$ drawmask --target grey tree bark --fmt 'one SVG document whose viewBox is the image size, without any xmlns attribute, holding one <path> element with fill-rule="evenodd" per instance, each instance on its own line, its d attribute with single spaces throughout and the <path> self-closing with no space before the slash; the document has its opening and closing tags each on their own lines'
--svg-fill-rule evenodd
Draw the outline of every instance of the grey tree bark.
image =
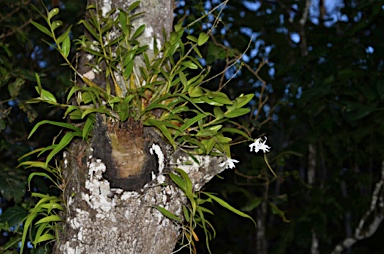
<svg viewBox="0 0 384 254">
<path fill-rule="evenodd" d="M 116 124 L 109 122 L 103 115 L 98 115 L 92 139 L 90 143 L 75 141 L 64 155 L 63 168 L 65 190 L 63 196 L 66 206 L 66 211 L 62 234 L 54 249 L 54 253 L 85 253 L 89 254 L 106 253 L 171 253 L 180 237 L 182 228 L 161 214 L 154 206 L 161 206 L 181 217 L 182 207 L 187 201 L 183 194 L 168 178 L 166 173 L 177 167 L 187 172 L 192 181 L 195 191 L 197 191 L 214 176 L 224 170 L 224 162 L 226 158 L 220 157 L 196 156 L 199 163 L 192 161 L 187 154 L 179 150 L 174 151 L 153 128 L 143 127 L 139 122 L 129 121 L 124 124 Z M 144 15 L 133 23 L 135 27 L 146 23 L 146 29 L 141 39 L 141 43 L 151 45 L 154 35 L 162 40 L 163 29 L 169 34 L 172 29 L 174 2 L 167 0 L 143 1 L 137 11 L 143 11 Z M 120 8 L 125 9 L 134 1 L 110 0 L 92 0 L 104 14 L 113 8 Z M 79 72 L 84 73 L 88 70 L 83 66 L 79 66 Z"/>
</svg>

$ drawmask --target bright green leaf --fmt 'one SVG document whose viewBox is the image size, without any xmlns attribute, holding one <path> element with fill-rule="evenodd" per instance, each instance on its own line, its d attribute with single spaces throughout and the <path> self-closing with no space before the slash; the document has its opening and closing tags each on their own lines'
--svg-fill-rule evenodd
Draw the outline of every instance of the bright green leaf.
<svg viewBox="0 0 384 254">
<path fill-rule="evenodd" d="M 65 38 L 63 42 L 62 41 L 61 49 L 64 56 L 65 57 L 67 58 L 70 52 L 71 43 L 69 35 L 66 37 Z"/>
<path fill-rule="evenodd" d="M 206 34 L 202 32 L 203 33 L 200 33 L 198 38 L 197 41 L 197 45 L 200 46 L 206 43 L 209 38 L 209 35 Z"/>
<path fill-rule="evenodd" d="M 202 96 L 203 95 L 203 91 L 201 87 L 197 86 L 195 87 L 191 86 L 190 88 L 189 86 L 188 92 L 189 96 L 193 98 Z"/>
<path fill-rule="evenodd" d="M 130 12 L 136 8 L 140 5 L 140 1 L 137 1 L 133 3 L 127 8 L 127 12 Z"/>
<path fill-rule="evenodd" d="M 253 219 L 253 218 L 246 214 L 238 210 L 230 205 L 225 201 L 212 194 L 206 192 L 202 192 L 210 198 L 215 201 L 223 207 L 236 214 L 242 217 L 248 218 L 248 219 L 252 220 L 255 225 L 256 225 L 256 223 Z"/>
<path fill-rule="evenodd" d="M 240 108 L 236 109 L 232 111 L 228 111 L 224 113 L 224 116 L 228 118 L 232 118 L 242 116 L 240 115 L 244 115 L 250 112 L 250 109 L 248 108 Z"/>
<path fill-rule="evenodd" d="M 186 76 L 181 70 L 179 73 L 180 80 L 182 84 L 184 87 L 185 89 L 188 85 Z"/>
<path fill-rule="evenodd" d="M 219 120 L 223 118 L 224 117 L 224 113 L 221 109 L 220 107 L 214 107 L 214 114 L 217 120 Z"/>
<path fill-rule="evenodd" d="M 38 29 L 42 32 L 46 34 L 51 37 L 52 37 L 52 33 L 45 27 L 41 25 L 40 24 L 33 21 L 30 22 Z"/>
<path fill-rule="evenodd" d="M 191 69 L 198 69 L 198 65 L 197 65 L 191 61 L 183 61 L 182 64 L 183 65 Z"/>
<path fill-rule="evenodd" d="M 187 38 L 188 39 L 193 42 L 197 42 L 199 40 L 197 38 L 191 35 L 188 35 Z"/>
<path fill-rule="evenodd" d="M 60 35 L 57 39 L 57 43 L 59 44 L 63 42 L 65 38 L 66 39 L 68 36 L 69 38 L 69 32 L 70 34 L 71 28 L 73 26 L 69 26 L 64 33 Z"/>
<path fill-rule="evenodd" d="M 92 131 L 95 120 L 96 119 L 92 116 L 94 115 L 89 115 L 91 116 L 88 116 L 84 125 L 82 132 L 82 137 L 85 141 L 86 140 L 90 132 Z"/>
<path fill-rule="evenodd" d="M 172 173 L 169 173 L 169 175 L 171 179 L 175 184 L 179 186 L 179 188 L 185 192 L 186 188 L 186 184 L 184 180 L 179 176 Z"/>
<path fill-rule="evenodd" d="M 56 215 L 50 215 L 45 217 L 44 217 L 36 222 L 35 225 L 37 225 L 43 223 L 55 222 L 62 221 L 62 218 L 60 216 Z"/>
<path fill-rule="evenodd" d="M 136 30 L 131 39 L 133 40 L 134 39 L 140 36 L 143 32 L 145 28 L 145 24 L 142 25 Z"/>
<path fill-rule="evenodd" d="M 237 103 L 238 101 L 237 108 L 240 108 L 247 104 L 250 100 L 251 101 L 254 96 L 254 94 L 249 94 L 245 95 L 241 95 L 241 96 L 236 98 Z"/>
<path fill-rule="evenodd" d="M 159 211 L 165 216 L 170 219 L 178 222 L 181 222 L 181 219 L 177 216 L 171 212 L 164 208 L 160 206 L 153 206 L 153 208 L 155 208 Z"/>
<path fill-rule="evenodd" d="M 59 12 L 59 8 L 54 8 L 50 11 L 49 12 L 47 17 L 49 21 L 52 17 L 56 16 Z"/>
<path fill-rule="evenodd" d="M 173 147 L 175 148 L 176 146 L 175 142 L 171 135 L 171 134 L 167 128 L 164 124 L 163 122 L 153 119 L 147 119 L 147 125 L 154 126 L 158 128 L 169 142 L 170 142 Z"/>
<path fill-rule="evenodd" d="M 213 148 L 216 144 L 216 142 L 215 138 L 211 138 L 207 140 L 208 139 L 205 139 L 200 142 L 204 145 L 205 149 L 205 153 L 208 154 L 210 153 Z"/>
<path fill-rule="evenodd" d="M 63 22 L 59 20 L 53 22 L 51 27 L 53 31 L 57 29 L 57 28 L 62 26 L 63 24 Z"/>
<path fill-rule="evenodd" d="M 81 133 L 80 136 L 78 133 L 74 132 L 70 132 L 66 133 L 57 145 L 48 155 L 46 160 L 46 164 L 48 164 L 51 159 L 59 152 L 63 150 L 72 140 L 75 136 L 77 136 L 81 137 Z"/>
<path fill-rule="evenodd" d="M 48 234 L 45 234 L 41 236 L 34 241 L 34 244 L 37 244 L 43 242 L 53 240 L 57 238 L 51 234 L 47 233 Z"/>
<path fill-rule="evenodd" d="M 69 123 L 57 122 L 48 120 L 44 120 L 36 124 L 29 134 L 28 138 L 30 138 L 33 133 L 37 130 L 37 128 L 44 124 L 49 124 L 65 128 L 70 129 L 78 133 L 81 133 L 81 129 L 76 127 L 73 125 Z"/>
</svg>

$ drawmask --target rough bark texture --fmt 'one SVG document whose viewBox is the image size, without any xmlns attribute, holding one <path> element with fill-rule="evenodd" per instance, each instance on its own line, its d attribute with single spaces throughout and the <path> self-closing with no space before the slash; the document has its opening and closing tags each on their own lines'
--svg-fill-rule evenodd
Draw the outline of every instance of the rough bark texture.
<svg viewBox="0 0 384 254">
<path fill-rule="evenodd" d="M 165 172 L 176 167 L 181 168 L 189 174 L 195 189 L 197 191 L 214 176 L 225 169 L 221 165 L 225 159 L 221 157 L 196 156 L 200 163 L 193 162 L 183 151 L 172 151 L 171 147 L 167 146 L 153 129 L 144 129 L 145 135 L 153 135 L 149 146 L 153 157 L 157 157 L 157 168 L 152 169 L 159 174 L 152 174 L 151 181 L 145 184 L 143 188 L 137 191 L 125 191 L 119 188 L 111 188 L 109 182 L 102 176 L 108 169 L 103 161 L 93 156 L 93 149 L 83 143 L 72 144 L 71 152 L 65 153 L 64 168 L 66 182 L 65 197 L 67 205 L 64 233 L 55 248 L 55 253 L 171 253 L 174 248 L 180 233 L 180 227 L 165 217 L 152 206 L 159 205 L 180 216 L 182 207 L 186 202 L 185 195 L 167 179 Z M 157 144 L 163 145 L 161 149 Z"/>
<path fill-rule="evenodd" d="M 93 137 L 90 143 L 79 141 L 73 143 L 64 155 L 64 199 L 66 203 L 64 230 L 54 248 L 54 253 L 85 253 L 89 254 L 106 253 L 171 253 L 176 244 L 181 232 L 180 226 L 163 216 L 153 205 L 161 206 L 181 217 L 182 207 L 187 201 L 183 194 L 170 180 L 166 173 L 175 168 L 181 168 L 188 173 L 192 181 L 195 191 L 197 191 L 214 176 L 224 170 L 225 164 L 225 158 L 221 157 L 196 156 L 197 163 L 181 150 L 174 151 L 153 128 L 143 128 L 140 122 L 130 121 L 126 123 L 114 123 L 99 114 L 94 128 Z M 141 39 L 143 44 L 152 45 L 154 35 L 162 41 L 162 35 L 163 27 L 168 35 L 172 29 L 173 13 L 173 1 L 165 0 L 142 1 L 140 8 L 136 11 L 144 11 L 145 15 L 140 19 L 135 20 L 135 26 L 145 23 L 147 28 Z M 109 0 L 93 1 L 104 14 L 113 8 L 120 8 L 124 9 L 135 1 Z M 91 58 L 84 56 L 82 63 Z M 80 72 L 87 70 L 80 66 Z"/>
</svg>

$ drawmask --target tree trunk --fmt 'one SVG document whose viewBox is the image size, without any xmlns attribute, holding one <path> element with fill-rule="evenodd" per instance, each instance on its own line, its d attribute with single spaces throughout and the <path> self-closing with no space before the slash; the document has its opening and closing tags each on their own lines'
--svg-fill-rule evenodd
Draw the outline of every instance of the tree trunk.
<svg viewBox="0 0 384 254">
<path fill-rule="evenodd" d="M 225 157 L 196 156 L 197 163 L 181 150 L 174 151 L 154 128 L 143 127 L 141 122 L 130 120 L 125 123 L 114 123 L 102 115 L 97 115 L 91 142 L 75 141 L 64 155 L 63 167 L 64 185 L 64 200 L 67 206 L 62 233 L 54 248 L 54 253 L 146 253 L 171 253 L 181 235 L 181 226 L 161 214 L 154 206 L 162 206 L 182 219 L 182 206 L 188 201 L 183 194 L 169 179 L 166 173 L 175 168 L 182 168 L 190 177 L 196 192 L 214 176 L 224 170 Z M 163 0 L 143 1 L 137 11 L 145 12 L 143 16 L 134 21 L 134 27 L 145 24 L 147 28 L 140 39 L 142 44 L 152 45 L 154 36 L 161 39 L 158 44 L 163 42 L 163 27 L 168 35 L 172 29 L 173 13 L 173 1 Z M 104 0 L 96 0 L 95 4 L 104 14 L 113 8 L 125 9 L 134 1 Z M 84 74 L 88 67 L 79 66 L 79 72 Z M 83 63 L 87 56 L 83 56 Z"/>
</svg>

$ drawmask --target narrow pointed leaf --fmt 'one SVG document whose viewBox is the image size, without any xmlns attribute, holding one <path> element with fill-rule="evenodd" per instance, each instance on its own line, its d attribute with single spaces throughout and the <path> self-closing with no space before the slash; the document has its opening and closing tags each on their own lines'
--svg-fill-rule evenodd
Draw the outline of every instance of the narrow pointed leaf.
<svg viewBox="0 0 384 254">
<path fill-rule="evenodd" d="M 131 39 L 134 39 L 140 36 L 143 32 L 145 28 L 145 24 L 142 25 L 136 30 Z"/>
<path fill-rule="evenodd" d="M 178 221 L 176 222 L 181 222 L 181 219 L 177 216 L 171 212 L 164 208 L 160 206 L 154 206 L 152 207 L 156 209 L 160 212 L 165 216 L 170 219 L 173 220 Z"/>
<path fill-rule="evenodd" d="M 138 1 L 133 3 L 128 7 L 127 12 L 129 12 L 133 10 L 139 6 L 140 5 L 140 1 Z"/>
<path fill-rule="evenodd" d="M 37 225 L 43 223 L 47 223 L 57 221 L 55 222 L 62 221 L 62 218 L 60 216 L 56 215 L 51 215 L 46 217 L 45 217 L 36 222 L 35 225 Z"/>
<path fill-rule="evenodd" d="M 33 21 L 30 22 L 38 29 L 42 32 L 46 34 L 51 37 L 52 37 L 52 33 L 45 27 L 41 25 L 40 24 Z"/>
<path fill-rule="evenodd" d="M 166 139 L 170 142 L 173 147 L 177 147 L 176 146 L 174 139 L 173 139 L 171 134 L 164 124 L 160 121 L 153 119 L 147 119 L 147 122 L 149 125 L 157 127 L 162 133 Z"/>
<path fill-rule="evenodd" d="M 65 128 L 70 129 L 76 132 L 81 133 L 81 129 L 76 127 L 71 124 L 68 123 L 58 122 L 47 120 L 43 120 L 35 125 L 33 129 L 31 131 L 28 137 L 29 138 L 31 137 L 33 133 L 37 130 L 37 128 L 44 124 L 49 124 Z"/>
<path fill-rule="evenodd" d="M 59 143 L 48 155 L 46 160 L 46 164 L 48 164 L 51 159 L 58 153 L 64 149 L 72 140 L 75 136 L 82 136 L 77 133 L 73 132 L 70 132 L 65 134 Z"/>
<path fill-rule="evenodd" d="M 238 108 L 232 111 L 228 111 L 224 113 L 224 116 L 228 118 L 232 118 L 241 116 L 246 114 L 250 112 L 250 109 L 248 108 Z"/>
<path fill-rule="evenodd" d="M 236 214 L 242 217 L 248 218 L 248 219 L 252 220 L 256 227 L 256 222 L 254 221 L 252 217 L 242 212 L 228 204 L 227 202 L 221 199 L 216 196 L 206 192 L 204 192 L 204 194 L 211 198 L 211 199 L 215 201 L 223 207 Z"/>
<path fill-rule="evenodd" d="M 56 239 L 55 236 L 51 235 L 53 234 L 46 233 L 48 234 L 45 234 L 41 236 L 37 239 L 36 240 L 34 243 L 34 244 L 38 244 L 38 243 L 47 241 L 51 240 Z"/>
<path fill-rule="evenodd" d="M 72 25 L 71 27 L 70 25 L 70 27 L 68 27 L 66 31 L 57 38 L 57 43 L 59 44 L 63 42 L 65 38 L 66 39 L 68 37 L 71 30 Z"/>
<path fill-rule="evenodd" d="M 71 43 L 69 35 L 63 40 L 61 47 L 62 52 L 65 57 L 69 57 L 68 56 L 70 52 Z"/>
<path fill-rule="evenodd" d="M 169 175 L 171 179 L 175 184 L 179 186 L 179 188 L 185 192 L 186 186 L 186 184 L 184 180 L 179 176 L 175 174 L 171 173 L 169 173 Z"/>
</svg>

